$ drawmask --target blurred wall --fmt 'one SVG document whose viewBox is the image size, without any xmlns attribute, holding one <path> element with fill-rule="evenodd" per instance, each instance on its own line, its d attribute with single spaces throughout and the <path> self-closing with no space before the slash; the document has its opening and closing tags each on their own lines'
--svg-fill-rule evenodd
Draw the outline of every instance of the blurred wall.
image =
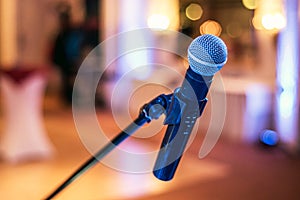
<svg viewBox="0 0 300 200">
<path fill-rule="evenodd" d="M 37 67 L 41 67 L 46 65 L 48 61 L 50 42 L 50 35 L 53 31 L 55 26 L 54 17 L 50 14 L 53 10 L 53 5 L 51 1 L 47 0 L 21 0 L 23 1 L 13 0 L 8 1 L 4 0 L 0 0 L 0 5 L 0 63 L 2 67 L 13 67 L 18 66 Z"/>
<path fill-rule="evenodd" d="M 6 0 L 1 0 L 0 3 L 0 56 L 0 60 L 1 66 L 5 65 L 5 66 L 14 64 L 16 59 L 17 49 L 17 44 L 16 37 L 17 33 L 16 26 L 16 0 L 4 1 Z"/>
</svg>

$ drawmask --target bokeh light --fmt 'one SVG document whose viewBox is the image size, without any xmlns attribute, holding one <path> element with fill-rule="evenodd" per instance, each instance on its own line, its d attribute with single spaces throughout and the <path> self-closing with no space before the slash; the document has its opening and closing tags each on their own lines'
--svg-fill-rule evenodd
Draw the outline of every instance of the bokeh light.
<svg viewBox="0 0 300 200">
<path fill-rule="evenodd" d="M 258 0 L 242 0 L 243 5 L 248 9 L 253 10 L 257 8 L 258 4 Z"/>
<path fill-rule="evenodd" d="M 266 31 L 270 33 L 278 33 L 279 30 L 283 29 L 286 25 L 286 18 L 282 0 L 257 0 L 258 5 L 254 12 L 254 17 L 252 21 L 254 27 L 258 30 L 262 30 Z"/>
<path fill-rule="evenodd" d="M 273 146 L 277 145 L 279 141 L 279 137 L 277 133 L 275 131 L 271 130 L 264 130 L 260 135 L 260 141 L 264 144 L 268 146 Z"/>
<path fill-rule="evenodd" d="M 222 32 L 222 28 L 220 24 L 216 21 L 212 20 L 208 20 L 204 22 L 200 27 L 200 34 L 210 34 L 218 36 L 220 36 L 221 32 Z"/>
<path fill-rule="evenodd" d="M 270 30 L 276 29 L 279 30 L 285 27 L 286 23 L 285 17 L 280 13 L 276 13 L 272 14 L 266 14 L 262 16 L 262 24 L 265 29 Z"/>
<path fill-rule="evenodd" d="M 242 30 L 241 25 L 237 22 L 232 22 L 228 24 L 226 28 L 226 31 L 229 37 L 234 38 L 236 38 L 242 35 Z"/>
<path fill-rule="evenodd" d="M 266 14 L 262 16 L 262 24 L 264 28 L 268 30 L 272 30 L 274 27 L 275 26 L 273 16 L 270 14 Z"/>
<path fill-rule="evenodd" d="M 148 27 L 151 29 L 160 30 L 164 30 L 168 29 L 168 28 L 170 24 L 170 20 L 167 16 L 160 14 L 154 14 L 150 16 L 147 21 Z"/>
<path fill-rule="evenodd" d="M 202 8 L 199 4 L 193 3 L 191 3 L 186 9 L 186 15 L 189 19 L 194 21 L 200 19 L 203 13 L 203 9 Z"/>
<path fill-rule="evenodd" d="M 258 30 L 262 30 L 263 28 L 261 20 L 261 17 L 257 15 L 255 15 L 252 20 L 252 23 L 255 29 Z"/>
</svg>

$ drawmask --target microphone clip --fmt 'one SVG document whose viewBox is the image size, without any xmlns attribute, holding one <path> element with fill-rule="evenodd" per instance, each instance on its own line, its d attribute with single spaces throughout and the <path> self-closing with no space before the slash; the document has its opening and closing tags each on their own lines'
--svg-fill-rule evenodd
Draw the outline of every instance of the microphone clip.
<svg viewBox="0 0 300 200">
<path fill-rule="evenodd" d="M 177 88 L 172 96 L 170 104 L 167 111 L 165 120 L 164 121 L 164 125 L 171 125 L 180 124 L 183 111 L 185 112 L 189 112 L 191 117 L 198 118 L 202 115 L 207 102 L 209 100 L 206 98 L 199 100 L 193 101 L 195 100 L 189 100 L 183 96 L 182 96 L 180 92 L 180 88 Z"/>
<path fill-rule="evenodd" d="M 169 108 L 170 104 L 173 94 L 167 94 L 169 95 L 162 94 L 151 100 L 151 101 L 144 105 L 142 107 L 140 110 L 140 115 L 144 115 L 148 120 L 147 119 L 148 124 L 153 119 L 158 119 L 162 114 L 166 114 L 166 112 Z"/>
<path fill-rule="evenodd" d="M 182 114 L 183 111 L 187 112 L 191 112 L 191 116 L 197 118 L 201 116 L 208 100 L 207 98 L 195 101 L 183 99 L 184 98 L 180 93 L 180 88 L 177 88 L 174 93 L 166 95 L 167 94 L 162 94 L 156 97 L 146 104 L 144 104 L 140 110 L 140 115 L 146 116 L 148 124 L 154 119 L 158 119 L 163 113 L 166 116 L 164 121 L 164 125 L 169 125 L 180 124 Z"/>
</svg>

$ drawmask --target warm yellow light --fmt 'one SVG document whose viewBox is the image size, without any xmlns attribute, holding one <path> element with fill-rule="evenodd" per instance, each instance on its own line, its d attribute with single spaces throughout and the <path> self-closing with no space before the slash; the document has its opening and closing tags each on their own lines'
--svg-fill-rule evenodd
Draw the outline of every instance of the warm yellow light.
<svg viewBox="0 0 300 200">
<path fill-rule="evenodd" d="M 257 8 L 258 4 L 258 0 L 242 0 L 243 5 L 248 9 L 252 10 Z"/>
<path fill-rule="evenodd" d="M 149 21 L 154 20 L 152 21 L 156 21 L 161 18 L 167 22 L 163 22 L 167 24 L 168 24 L 167 30 L 178 30 L 180 22 L 179 12 L 177 11 L 181 8 L 179 8 L 179 0 L 137 0 L 143 2 L 147 2 L 146 11 L 145 15 L 147 16 L 146 20 Z M 153 22 L 148 23 L 148 28 L 150 24 L 152 27 L 151 23 Z M 156 22 L 155 22 L 154 24 L 160 24 Z M 152 15 L 156 15 L 156 18 L 155 16 L 153 17 Z M 163 16 L 163 17 L 160 16 L 164 15 Z M 157 18 L 159 19 L 154 19 Z"/>
<path fill-rule="evenodd" d="M 254 27 L 259 30 L 265 30 L 269 32 L 270 33 L 276 33 L 280 30 L 284 28 L 286 25 L 286 21 L 283 3 L 283 0 L 257 0 L 258 6 L 255 10 L 254 13 L 254 17 L 252 21 Z"/>
<path fill-rule="evenodd" d="M 252 20 L 252 23 L 255 29 L 260 30 L 264 29 L 263 28 L 262 23 L 261 25 L 261 20 L 260 16 L 256 15 L 255 15 Z"/>
<path fill-rule="evenodd" d="M 274 27 L 274 21 L 271 14 L 264 14 L 266 15 L 262 16 L 262 24 L 264 28 L 268 30 L 272 30 Z"/>
<path fill-rule="evenodd" d="M 204 22 L 200 27 L 200 33 L 203 34 L 210 34 L 218 36 L 220 36 L 221 32 L 222 32 L 222 28 L 220 24 L 216 21 L 212 20 L 208 20 Z"/>
<path fill-rule="evenodd" d="M 278 22 L 276 23 L 275 24 L 275 28 L 278 29 L 283 29 L 286 25 L 286 20 L 285 16 L 284 16 L 280 13 L 276 13 L 275 15 L 274 13 L 273 19 L 274 17 L 274 21 Z"/>
<path fill-rule="evenodd" d="M 147 21 L 148 27 L 152 29 L 159 30 L 165 30 L 169 27 L 170 23 L 170 21 L 168 17 L 164 15 L 160 14 L 154 14 L 150 16 Z"/>
<path fill-rule="evenodd" d="M 191 3 L 186 9 L 185 14 L 186 12 L 186 15 L 189 19 L 194 21 L 200 19 L 203 13 L 203 9 L 202 8 L 199 4 L 193 3 Z"/>
<path fill-rule="evenodd" d="M 272 14 L 266 14 L 262 16 L 262 24 L 265 29 L 270 30 L 276 29 L 279 30 L 285 27 L 286 23 L 285 18 L 281 13 L 276 13 Z"/>
</svg>

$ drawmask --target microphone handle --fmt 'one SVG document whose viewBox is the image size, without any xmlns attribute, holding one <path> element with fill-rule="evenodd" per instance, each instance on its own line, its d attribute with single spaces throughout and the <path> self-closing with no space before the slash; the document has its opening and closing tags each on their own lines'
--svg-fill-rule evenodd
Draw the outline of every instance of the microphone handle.
<svg viewBox="0 0 300 200">
<path fill-rule="evenodd" d="M 190 136 L 196 120 L 199 115 L 197 112 L 193 112 L 196 109 L 186 109 L 192 112 L 186 112 L 185 111 L 181 117 L 181 123 L 173 124 L 168 125 L 165 136 L 164 136 L 158 156 L 154 167 L 153 174 L 159 179 L 164 181 L 168 181 L 172 179 L 174 175 L 183 153 Z"/>
<path fill-rule="evenodd" d="M 168 110 L 164 124 L 168 124 L 167 130 L 161 145 L 161 149 L 160 150 L 153 170 L 153 174 L 159 179 L 165 181 L 171 180 L 175 173 L 177 167 L 179 163 L 193 128 L 196 120 L 201 115 L 203 111 L 207 101 L 206 96 L 208 92 L 210 86 L 212 82 L 213 76 L 203 76 L 195 72 L 189 67 L 186 73 L 185 78 L 181 87 L 175 90 L 170 106 Z"/>
</svg>

